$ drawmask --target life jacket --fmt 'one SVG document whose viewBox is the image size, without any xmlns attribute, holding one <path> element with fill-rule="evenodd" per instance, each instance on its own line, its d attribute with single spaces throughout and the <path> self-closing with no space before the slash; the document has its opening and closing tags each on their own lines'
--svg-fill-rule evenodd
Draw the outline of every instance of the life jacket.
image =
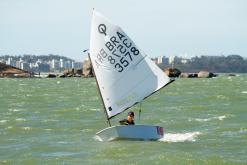
<svg viewBox="0 0 247 165">
<path fill-rule="evenodd" d="M 130 122 L 126 119 L 119 121 L 120 125 L 135 125 L 134 121 Z"/>
</svg>

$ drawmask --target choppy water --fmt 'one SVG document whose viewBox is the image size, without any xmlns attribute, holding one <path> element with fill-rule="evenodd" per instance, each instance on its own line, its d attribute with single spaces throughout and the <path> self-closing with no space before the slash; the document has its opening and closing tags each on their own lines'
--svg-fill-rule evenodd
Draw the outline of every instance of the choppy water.
<svg viewBox="0 0 247 165">
<path fill-rule="evenodd" d="M 165 127 L 165 137 L 159 141 L 124 141 L 100 142 L 94 136 L 96 132 L 106 127 L 105 115 L 101 109 L 101 101 L 98 96 L 94 79 L 0 79 L 0 164 L 16 164 L 31 165 L 48 164 L 52 165 L 61 164 L 78 164 L 113 165 L 130 164 L 134 165 L 167 164 L 247 164 L 247 75 L 242 75 L 235 77 L 220 76 L 212 79 L 178 79 L 172 84 L 142 102 L 142 109 L 141 120 L 138 119 L 139 104 L 131 110 L 136 111 L 136 124 L 156 124 Z M 115 123 L 126 116 L 126 112 L 115 118 L 111 123 Z"/>
</svg>

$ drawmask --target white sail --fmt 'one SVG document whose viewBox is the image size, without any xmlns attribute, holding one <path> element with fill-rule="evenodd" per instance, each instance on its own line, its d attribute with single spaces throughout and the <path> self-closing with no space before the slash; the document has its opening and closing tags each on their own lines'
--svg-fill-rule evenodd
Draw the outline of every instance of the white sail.
<svg viewBox="0 0 247 165">
<path fill-rule="evenodd" d="M 118 114 L 137 103 L 161 88 L 170 82 L 169 77 L 164 74 L 160 68 L 147 57 L 143 53 L 127 35 L 123 31 L 119 26 L 113 24 L 105 17 L 94 10 L 93 13 L 91 27 L 90 50 L 90 57 L 103 101 L 107 113 L 108 119 Z"/>
</svg>

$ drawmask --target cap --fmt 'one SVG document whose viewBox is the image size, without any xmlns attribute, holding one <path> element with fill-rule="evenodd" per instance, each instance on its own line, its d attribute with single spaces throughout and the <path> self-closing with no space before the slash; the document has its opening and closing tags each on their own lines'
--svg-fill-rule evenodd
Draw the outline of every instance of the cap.
<svg viewBox="0 0 247 165">
<path fill-rule="evenodd" d="M 128 116 L 134 116 L 134 112 L 130 111 L 129 113 L 128 111 Z"/>
</svg>

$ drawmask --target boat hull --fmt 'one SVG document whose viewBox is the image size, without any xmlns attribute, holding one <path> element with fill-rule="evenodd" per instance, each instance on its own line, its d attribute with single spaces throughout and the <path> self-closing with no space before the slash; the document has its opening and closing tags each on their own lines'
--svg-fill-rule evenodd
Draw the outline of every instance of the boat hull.
<svg viewBox="0 0 247 165">
<path fill-rule="evenodd" d="M 121 140 L 157 140 L 163 137 L 164 134 L 163 127 L 158 126 L 146 125 L 120 125 L 118 126 L 114 126 L 106 128 L 96 133 L 100 140 L 104 141 Z"/>
</svg>

